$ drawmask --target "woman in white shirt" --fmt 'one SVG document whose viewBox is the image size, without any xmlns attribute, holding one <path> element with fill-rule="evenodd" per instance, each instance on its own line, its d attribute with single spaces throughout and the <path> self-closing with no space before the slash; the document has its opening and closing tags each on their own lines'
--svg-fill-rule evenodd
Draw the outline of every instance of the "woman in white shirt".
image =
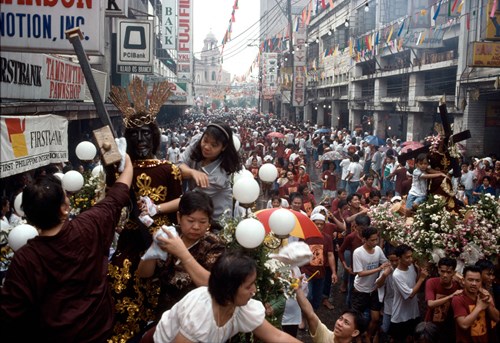
<svg viewBox="0 0 500 343">
<path fill-rule="evenodd" d="M 225 342 L 239 332 L 252 332 L 256 337 L 265 342 L 301 342 L 271 325 L 265 318 L 265 308 L 260 301 L 252 299 L 256 291 L 255 281 L 257 276 L 255 260 L 239 251 L 231 251 L 220 256 L 212 268 L 208 287 L 201 287 L 190 292 L 170 310 L 165 312 L 156 327 L 147 332 L 140 343 L 153 342 L 157 343 L 172 342 Z"/>
</svg>

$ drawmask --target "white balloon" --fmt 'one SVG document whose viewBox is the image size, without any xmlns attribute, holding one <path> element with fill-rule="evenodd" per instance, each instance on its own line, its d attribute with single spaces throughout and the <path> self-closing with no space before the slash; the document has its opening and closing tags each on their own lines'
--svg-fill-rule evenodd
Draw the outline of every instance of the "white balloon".
<svg viewBox="0 0 500 343">
<path fill-rule="evenodd" d="M 236 182 L 233 187 L 233 197 L 237 200 L 242 204 L 249 204 L 254 202 L 258 197 L 260 193 L 260 188 L 256 180 L 252 178 L 243 177 Z"/>
<path fill-rule="evenodd" d="M 92 176 L 95 177 L 99 176 L 102 173 L 104 173 L 104 170 L 102 165 L 96 165 L 98 166 L 94 167 L 91 173 Z"/>
<path fill-rule="evenodd" d="M 7 230 L 10 226 L 9 224 L 2 220 L 0 220 L 0 229 L 3 231 L 7 231 Z"/>
<path fill-rule="evenodd" d="M 295 225 L 297 220 L 295 216 L 290 210 L 284 209 L 278 209 L 271 214 L 268 221 L 268 225 L 273 233 L 279 236 L 285 236 L 290 234 L 293 229 Z"/>
<path fill-rule="evenodd" d="M 235 146 L 236 151 L 239 151 L 241 147 L 241 142 L 239 138 L 235 135 L 232 136 L 234 146 Z"/>
<path fill-rule="evenodd" d="M 252 218 L 248 218 L 243 220 L 237 225 L 235 233 L 235 237 L 239 244 L 244 247 L 250 249 L 254 248 L 258 246 L 263 242 L 265 235 L 265 229 L 261 222 L 257 220 Z"/>
<path fill-rule="evenodd" d="M 20 224 L 11 230 L 8 236 L 8 243 L 11 248 L 16 251 L 27 243 L 28 240 L 34 237 L 38 236 L 38 232 L 35 227 L 27 224 Z"/>
<path fill-rule="evenodd" d="M 270 163 L 264 163 L 260 168 L 258 174 L 260 179 L 265 182 L 274 182 L 276 179 L 278 175 L 278 171 L 275 165 L 274 165 Z"/>
<path fill-rule="evenodd" d="M 233 174 L 233 181 L 235 185 L 241 178 L 249 178 L 253 179 L 254 177 L 252 173 L 248 170 L 247 169 L 243 169 Z"/>
<path fill-rule="evenodd" d="M 64 176 L 64 174 L 59 172 L 55 173 L 54 172 L 54 176 L 58 177 L 60 181 L 61 179 L 61 182 Z"/>
<path fill-rule="evenodd" d="M 78 172 L 73 170 L 65 173 L 62 181 L 62 185 L 65 190 L 71 192 L 75 192 L 79 191 L 82 187 L 84 183 L 84 179 L 82 175 Z"/>
<path fill-rule="evenodd" d="M 14 201 L 14 208 L 17 214 L 22 217 L 25 215 L 23 210 L 21 209 L 22 201 L 22 194 L 24 193 L 20 192 L 16 197 Z"/>
<path fill-rule="evenodd" d="M 77 146 L 75 151 L 77 156 L 80 160 L 88 161 L 89 160 L 93 160 L 96 155 L 97 151 L 96 147 L 93 143 L 86 141 L 80 142 Z"/>
</svg>

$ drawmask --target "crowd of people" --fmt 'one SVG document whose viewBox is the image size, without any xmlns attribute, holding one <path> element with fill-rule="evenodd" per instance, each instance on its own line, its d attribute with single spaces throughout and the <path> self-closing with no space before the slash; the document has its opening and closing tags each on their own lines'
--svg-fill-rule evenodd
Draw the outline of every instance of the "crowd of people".
<svg viewBox="0 0 500 343">
<path fill-rule="evenodd" d="M 39 235 L 15 252 L 1 289 L 0 308 L 1 335 L 11 341 L 91 342 L 225 342 L 240 332 L 251 333 L 264 342 L 295 342 L 298 329 L 308 329 L 314 342 L 406 342 L 412 339 L 423 342 L 494 342 L 498 331 L 500 286 L 499 261 L 481 260 L 474 266 L 467 266 L 461 274 L 455 272 L 457 261 L 447 257 L 441 259 L 434 270 L 414 264 L 412 247 L 405 245 L 393 246 L 380 240 L 380 232 L 370 224 L 369 208 L 383 202 L 404 202 L 409 219 L 428 196 L 429 183 L 435 179 L 448 180 L 457 191 L 456 200 L 460 206 L 476 203 L 482 194 L 500 195 L 500 162 L 493 157 L 461 160 L 461 176 L 457 177 L 433 165 L 428 153 L 409 157 L 402 152 L 403 144 L 398 138 L 388 138 L 381 146 L 369 143 L 363 131 L 318 127 L 309 123 L 295 124 L 264 116 L 241 112 L 206 115 L 193 114 L 159 128 L 154 111 L 140 109 L 130 112 L 131 104 L 114 89 L 111 99 L 124 114 L 126 150 L 124 169 L 103 200 L 74 218 L 68 219 L 69 199 L 60 182 L 49 168 L 23 187 L 22 206 L 27 222 L 39 229 Z M 254 261 L 242 252 L 229 251 L 218 235 L 222 218 L 233 213 L 232 174 L 244 168 L 248 169 L 260 184 L 263 207 L 289 208 L 310 217 L 323 236 L 304 238 L 314 257 L 297 272 L 303 284 L 282 308 L 282 327 L 275 328 L 267 321 L 268 306 L 254 299 L 257 270 Z M 342 298 L 345 310 L 330 329 L 321 322 L 318 311 L 321 306 L 333 309 L 332 298 Z M 279 172 L 276 181 L 270 184 L 259 181 L 258 170 L 265 163 L 273 163 Z M 2 222 L 20 221 L 20 216 L 12 212 L 8 198 L 2 200 Z M 109 251 L 116 233 L 117 243 L 110 257 Z M 130 204 L 125 221 L 121 210 Z M 134 78 L 133 87 L 141 88 L 141 81 Z M 161 89 L 154 95 L 162 100 Z"/>
</svg>

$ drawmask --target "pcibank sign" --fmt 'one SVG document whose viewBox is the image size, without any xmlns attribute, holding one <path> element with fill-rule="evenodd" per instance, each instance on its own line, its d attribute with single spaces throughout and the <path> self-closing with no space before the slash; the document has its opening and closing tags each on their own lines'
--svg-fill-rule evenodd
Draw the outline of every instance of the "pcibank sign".
<svg viewBox="0 0 500 343">
<path fill-rule="evenodd" d="M 86 53 L 102 55 L 104 50 L 104 7 L 107 1 L 89 0 L 0 0 L 0 47 L 2 51 L 11 51 L 74 54 L 73 47 L 65 37 L 65 31 L 74 27 L 80 27 L 84 37 L 82 43 Z"/>
</svg>

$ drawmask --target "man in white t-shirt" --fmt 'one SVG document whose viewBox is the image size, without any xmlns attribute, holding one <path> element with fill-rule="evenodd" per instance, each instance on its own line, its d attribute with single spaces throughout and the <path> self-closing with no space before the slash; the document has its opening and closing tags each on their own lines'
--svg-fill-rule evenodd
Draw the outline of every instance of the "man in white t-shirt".
<svg viewBox="0 0 500 343">
<path fill-rule="evenodd" d="M 417 279 L 418 272 L 413 263 L 412 253 L 413 254 L 412 248 L 407 245 L 403 244 L 395 248 L 395 254 L 399 259 L 398 266 L 393 273 L 394 298 L 392 308 L 390 331 L 391 337 L 397 342 L 405 342 L 408 337 L 412 337 L 419 320 L 419 307 L 417 294 L 428 274 L 427 270 L 423 268 L 421 269 Z"/>
<path fill-rule="evenodd" d="M 378 245 L 379 241 L 379 237 L 377 229 L 369 227 L 362 230 L 361 234 L 365 243 L 360 247 L 354 250 L 353 257 L 353 273 L 356 275 L 354 281 L 354 290 L 352 294 L 352 308 L 359 313 L 364 313 L 366 310 L 370 309 L 370 321 L 367 332 L 367 338 L 371 339 L 374 336 L 378 336 L 378 330 L 382 303 L 379 301 L 376 282 L 379 273 L 390 265 L 382 250 Z"/>
<path fill-rule="evenodd" d="M 346 179 L 349 173 L 349 166 L 351 162 L 350 158 L 345 158 L 340 162 L 340 166 L 342 171 L 341 175 L 341 179 L 340 188 L 342 189 L 346 189 L 347 191 L 347 181 Z"/>
<path fill-rule="evenodd" d="M 465 190 L 465 194 L 467 195 L 467 197 L 470 204 L 472 200 L 472 193 L 474 189 L 474 171 L 470 170 L 469 165 L 467 162 L 463 162 L 461 166 L 461 171 L 460 184 L 464 185 Z"/>
<path fill-rule="evenodd" d="M 170 147 L 167 150 L 167 156 L 168 160 L 174 164 L 178 163 L 180 155 L 180 150 L 176 143 L 174 142 L 172 142 Z"/>
<path fill-rule="evenodd" d="M 359 187 L 361 175 L 363 171 L 363 167 L 360 165 L 359 160 L 360 159 L 359 155 L 355 154 L 352 157 L 352 161 L 349 165 L 348 170 L 348 174 L 346 178 L 348 187 L 347 186 L 348 192 L 348 194 L 354 194 L 358 188 Z"/>
</svg>

